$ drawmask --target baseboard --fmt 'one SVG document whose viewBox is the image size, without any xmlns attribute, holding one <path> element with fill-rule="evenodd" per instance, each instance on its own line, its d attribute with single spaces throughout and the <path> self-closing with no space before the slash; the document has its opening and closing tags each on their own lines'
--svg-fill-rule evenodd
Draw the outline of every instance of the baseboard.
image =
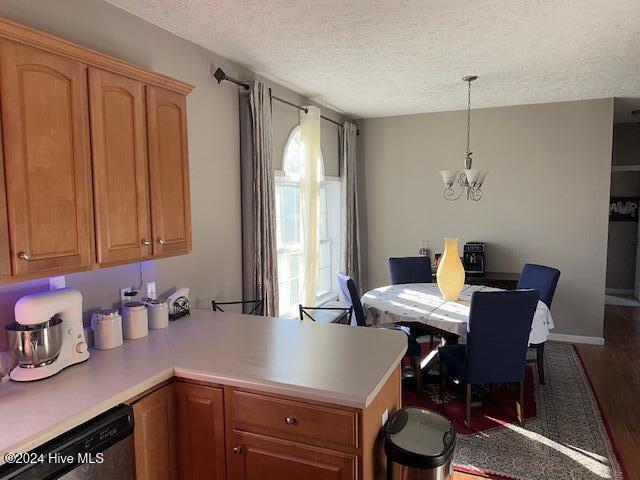
<svg viewBox="0 0 640 480">
<path fill-rule="evenodd" d="M 605 291 L 606 294 L 610 294 L 615 295 L 615 294 L 626 295 L 633 295 L 635 290 L 631 289 L 624 289 L 610 288 L 606 288 Z"/>
<path fill-rule="evenodd" d="M 553 333 L 548 334 L 548 340 L 569 343 L 573 343 L 595 345 L 604 345 L 606 340 L 602 337 L 595 337 L 572 335 Z"/>
</svg>

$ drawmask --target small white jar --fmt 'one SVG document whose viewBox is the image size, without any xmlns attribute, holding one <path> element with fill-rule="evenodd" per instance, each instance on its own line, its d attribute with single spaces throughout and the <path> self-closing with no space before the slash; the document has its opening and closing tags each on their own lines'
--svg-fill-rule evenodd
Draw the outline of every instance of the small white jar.
<svg viewBox="0 0 640 480">
<path fill-rule="evenodd" d="M 137 302 L 130 302 L 125 304 L 122 306 L 123 328 L 123 335 L 125 339 L 138 339 L 148 335 L 148 316 L 146 307 L 143 303 Z"/>
<path fill-rule="evenodd" d="M 144 302 L 146 304 L 148 313 L 149 327 L 151 329 L 160 329 L 167 328 L 169 324 L 168 306 L 166 302 L 158 300 L 148 300 Z"/>
<path fill-rule="evenodd" d="M 123 340 L 122 319 L 117 310 L 101 310 L 94 313 L 91 320 L 91 326 L 95 348 L 104 350 L 118 347 L 123 344 Z"/>
</svg>

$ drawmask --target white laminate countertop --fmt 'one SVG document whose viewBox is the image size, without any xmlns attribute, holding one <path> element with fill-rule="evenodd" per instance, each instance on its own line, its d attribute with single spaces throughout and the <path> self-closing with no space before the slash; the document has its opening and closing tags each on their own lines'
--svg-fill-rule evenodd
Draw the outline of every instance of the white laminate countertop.
<svg viewBox="0 0 640 480">
<path fill-rule="evenodd" d="M 190 316 L 171 323 L 169 329 L 151 330 L 149 336 L 136 340 L 126 340 L 122 347 L 104 351 L 92 349 L 90 360 L 70 367 L 50 378 L 28 383 L 8 382 L 0 383 L 0 464 L 4 463 L 4 453 L 27 451 L 174 376 L 182 378 L 207 381 L 357 408 L 366 408 L 375 397 L 405 353 L 407 342 L 403 332 L 276 318 L 270 318 L 206 311 L 195 311 Z"/>
</svg>

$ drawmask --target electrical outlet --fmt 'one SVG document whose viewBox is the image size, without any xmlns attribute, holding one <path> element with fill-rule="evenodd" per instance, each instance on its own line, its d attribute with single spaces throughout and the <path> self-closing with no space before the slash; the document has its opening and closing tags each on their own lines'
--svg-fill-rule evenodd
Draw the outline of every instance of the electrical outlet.
<svg viewBox="0 0 640 480">
<path fill-rule="evenodd" d="M 383 427 L 384 427 L 388 419 L 389 413 L 388 409 L 385 409 L 381 417 L 381 423 Z"/>
<path fill-rule="evenodd" d="M 49 283 L 50 291 L 53 291 L 65 288 L 66 286 L 66 282 L 65 277 L 66 276 L 62 275 L 61 276 L 51 277 L 49 279 Z"/>
<path fill-rule="evenodd" d="M 148 282 L 146 285 L 146 297 L 149 299 L 153 299 L 153 300 L 157 299 L 156 284 L 155 280 L 154 282 Z"/>
<path fill-rule="evenodd" d="M 120 288 L 120 301 L 121 305 L 130 301 L 131 301 L 131 297 L 130 297 L 124 294 L 131 292 L 133 288 L 129 287 L 123 287 L 125 288 Z"/>
</svg>

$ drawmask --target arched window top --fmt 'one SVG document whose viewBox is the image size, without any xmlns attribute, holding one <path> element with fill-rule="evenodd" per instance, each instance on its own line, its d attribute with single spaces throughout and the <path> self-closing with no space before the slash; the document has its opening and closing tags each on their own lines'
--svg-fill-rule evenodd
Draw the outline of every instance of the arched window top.
<svg viewBox="0 0 640 480">
<path fill-rule="evenodd" d="M 300 179 L 302 171 L 302 147 L 300 135 L 300 125 L 293 127 L 284 149 L 283 162 L 283 169 L 285 176 L 296 180 Z M 321 152 L 319 166 L 320 172 L 319 172 L 321 179 L 324 175 L 324 163 L 322 154 Z"/>
</svg>

